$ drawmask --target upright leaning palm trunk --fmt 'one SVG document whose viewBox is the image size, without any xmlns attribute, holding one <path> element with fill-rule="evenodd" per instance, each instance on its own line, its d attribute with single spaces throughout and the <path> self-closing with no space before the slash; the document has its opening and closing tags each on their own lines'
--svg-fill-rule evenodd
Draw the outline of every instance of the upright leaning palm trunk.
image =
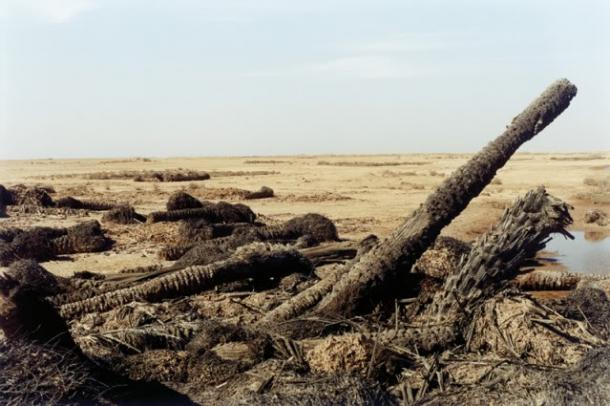
<svg viewBox="0 0 610 406">
<path fill-rule="evenodd" d="M 519 115 L 515 117 L 504 133 L 485 147 L 468 162 L 446 179 L 433 194 L 428 197 L 424 204 L 414 211 L 403 224 L 351 267 L 319 305 L 318 312 L 325 314 L 339 314 L 343 316 L 349 316 L 364 310 L 377 303 L 377 299 L 387 285 L 388 281 L 393 279 L 398 269 L 408 270 L 419 257 L 433 242 L 443 228 L 450 223 L 493 178 L 498 170 L 506 163 L 519 146 L 540 132 L 568 107 L 577 90 L 566 78 L 554 83 L 547 89 Z"/>
</svg>

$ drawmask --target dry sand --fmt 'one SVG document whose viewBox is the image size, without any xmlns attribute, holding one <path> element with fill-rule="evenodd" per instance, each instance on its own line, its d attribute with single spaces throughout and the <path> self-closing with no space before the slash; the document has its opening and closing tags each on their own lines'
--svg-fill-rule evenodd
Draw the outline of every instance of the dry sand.
<svg viewBox="0 0 610 406">
<path fill-rule="evenodd" d="M 9 186 L 17 183 L 52 185 L 55 189 L 54 199 L 64 196 L 131 203 L 140 214 L 163 209 L 169 195 L 174 191 L 183 189 L 199 198 L 236 202 L 232 188 L 256 190 L 264 185 L 273 188 L 277 197 L 244 202 L 268 221 L 287 219 L 295 215 L 311 212 L 325 214 L 336 222 L 341 236 L 345 238 L 359 238 L 371 233 L 384 236 L 394 228 L 433 191 L 444 178 L 469 158 L 470 154 L 410 154 L 405 155 L 248 157 L 212 158 L 31 160 L 27 161 L 0 161 L 0 183 Z M 583 223 L 584 211 L 590 208 L 599 208 L 610 213 L 610 153 L 550 154 L 519 153 L 498 174 L 496 178 L 443 233 L 466 240 L 472 240 L 487 229 L 500 215 L 503 208 L 518 196 L 539 185 L 544 184 L 550 193 L 573 205 L 574 229 L 587 231 L 599 236 L 610 235 L 609 228 Z M 160 263 L 156 253 L 164 244 L 175 238 L 176 224 L 160 224 L 125 226 L 104 224 L 107 234 L 118 242 L 110 252 L 74 255 L 64 260 L 47 262 L 45 268 L 62 275 L 70 275 L 75 271 L 114 272 L 124 268 Z M 86 178 L 86 174 L 107 171 L 179 169 L 211 172 L 211 180 L 167 183 L 139 182 L 126 179 L 95 180 Z M 0 227 L 45 225 L 64 226 L 83 221 L 86 217 L 18 213 L 9 208 L 9 218 L 0 219 Z M 89 218 L 101 218 L 101 213 L 90 212 Z"/>
</svg>

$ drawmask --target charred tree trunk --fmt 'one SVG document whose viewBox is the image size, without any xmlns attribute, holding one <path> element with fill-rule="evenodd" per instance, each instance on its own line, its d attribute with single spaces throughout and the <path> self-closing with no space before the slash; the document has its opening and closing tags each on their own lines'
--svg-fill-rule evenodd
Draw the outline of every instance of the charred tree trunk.
<svg viewBox="0 0 610 406">
<path fill-rule="evenodd" d="M 568 107 L 577 90 L 568 80 L 564 79 L 554 83 L 537 99 L 515 118 L 503 134 L 493 141 L 445 180 L 441 185 L 401 226 L 354 265 L 334 287 L 332 291 L 319 306 L 319 313 L 349 316 L 371 307 L 399 269 L 409 270 L 422 253 L 433 243 L 443 227 L 447 225 L 466 207 L 470 200 L 477 196 L 518 148 L 522 144 L 540 132 Z"/>
</svg>

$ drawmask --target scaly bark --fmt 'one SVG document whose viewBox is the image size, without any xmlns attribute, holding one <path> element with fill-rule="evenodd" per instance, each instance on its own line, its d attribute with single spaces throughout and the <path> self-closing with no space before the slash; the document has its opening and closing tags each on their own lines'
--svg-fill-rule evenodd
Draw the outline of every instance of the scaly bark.
<svg viewBox="0 0 610 406">
<path fill-rule="evenodd" d="M 103 211 L 110 210 L 116 207 L 117 205 L 112 203 L 98 202 L 99 201 L 81 200 L 69 196 L 58 199 L 55 203 L 55 206 L 61 208 L 82 209 L 94 211 Z"/>
<path fill-rule="evenodd" d="M 529 192 L 510 208 L 506 209 L 500 221 L 487 233 L 475 241 L 470 253 L 460 265 L 458 274 L 450 276 L 429 311 L 436 314 L 437 319 L 446 314 L 458 311 L 470 313 L 473 306 L 497 293 L 507 282 L 515 277 L 521 264 L 527 259 L 533 257 L 535 253 L 544 248 L 550 234 L 557 233 L 573 238 L 565 229 L 572 223 L 567 204 L 547 193 L 543 186 Z"/>
<path fill-rule="evenodd" d="M 332 290 L 332 288 L 349 269 L 350 262 L 335 271 L 311 287 L 299 293 L 269 312 L 261 319 L 257 323 L 258 327 L 272 325 L 293 318 L 314 307 L 326 295 Z M 357 253 L 353 261 L 357 261 L 362 256 L 369 252 L 378 240 L 375 235 L 368 236 L 359 243 Z"/>
<path fill-rule="evenodd" d="M 182 253 L 176 264 L 178 266 L 203 265 L 228 256 L 239 247 L 252 242 L 270 242 L 285 243 L 294 241 L 302 237 L 309 236 L 315 243 L 338 240 L 338 235 L 335 225 L 330 219 L 318 214 L 312 213 L 297 217 L 278 225 L 246 228 L 240 227 L 232 234 L 228 236 L 200 242 L 188 248 L 189 243 L 179 244 L 172 249 L 166 249 L 160 253 L 165 257 L 174 258 Z"/>
<path fill-rule="evenodd" d="M 92 312 L 103 312 L 136 300 L 153 302 L 165 299 L 194 294 L 211 288 L 218 284 L 231 282 L 248 278 L 278 278 L 294 272 L 306 272 L 311 270 L 311 263 L 296 251 L 262 244 L 254 244 L 237 251 L 231 258 L 204 266 L 193 266 L 163 275 L 123 289 L 107 292 L 82 301 L 64 305 L 60 307 L 60 314 L 65 318 L 73 318 L 79 315 Z"/>
<path fill-rule="evenodd" d="M 177 221 L 181 220 L 201 218 L 213 223 L 227 223 L 246 222 L 250 223 L 254 222 L 256 216 L 249 207 L 242 204 L 231 204 L 224 202 L 220 202 L 216 204 L 209 203 L 200 208 L 196 208 L 176 210 L 155 212 L 150 213 L 147 218 L 147 223 L 152 223 L 164 221 Z"/>
<path fill-rule="evenodd" d="M 434 241 L 443 227 L 449 224 L 484 188 L 518 148 L 522 144 L 540 132 L 568 107 L 572 98 L 576 95 L 576 87 L 564 78 L 552 84 L 545 92 L 514 119 L 503 134 L 489 144 L 443 182 L 440 186 L 400 227 L 353 266 L 335 286 L 332 291 L 321 303 L 318 310 L 322 314 L 333 314 L 348 317 L 369 308 L 378 302 L 377 298 L 394 279 L 398 269 L 409 269 L 419 257 Z"/>
<path fill-rule="evenodd" d="M 507 282 L 514 278 L 523 262 L 545 246 L 550 234 L 555 233 L 571 236 L 565 229 L 572 221 L 567 204 L 547 194 L 543 186 L 531 191 L 505 211 L 498 223 L 488 232 L 475 241 L 469 254 L 461 262 L 458 273 L 447 278 L 442 288 L 434 297 L 430 306 L 422 306 L 422 311 L 414 320 L 421 327 L 402 331 L 393 338 L 392 342 L 402 345 L 415 345 L 426 350 L 445 348 L 462 334 L 462 329 L 480 304 L 495 295 L 507 286 Z"/>
<path fill-rule="evenodd" d="M 554 271 L 536 270 L 530 272 L 518 275 L 513 282 L 515 286 L 523 290 L 535 291 L 546 290 L 570 290 L 575 289 L 581 279 L 581 275 L 560 271 Z"/>
</svg>

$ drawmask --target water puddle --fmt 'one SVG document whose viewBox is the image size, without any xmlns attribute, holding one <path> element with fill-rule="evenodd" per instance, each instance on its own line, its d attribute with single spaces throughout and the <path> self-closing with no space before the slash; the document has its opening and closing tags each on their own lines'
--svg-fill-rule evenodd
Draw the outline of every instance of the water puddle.
<svg viewBox="0 0 610 406">
<path fill-rule="evenodd" d="M 562 266 L 570 272 L 574 272 L 592 274 L 610 274 L 610 238 L 606 238 L 603 233 L 577 231 L 573 231 L 574 240 L 566 239 L 559 235 L 554 236 L 538 259 L 544 263 L 554 263 Z"/>
</svg>

